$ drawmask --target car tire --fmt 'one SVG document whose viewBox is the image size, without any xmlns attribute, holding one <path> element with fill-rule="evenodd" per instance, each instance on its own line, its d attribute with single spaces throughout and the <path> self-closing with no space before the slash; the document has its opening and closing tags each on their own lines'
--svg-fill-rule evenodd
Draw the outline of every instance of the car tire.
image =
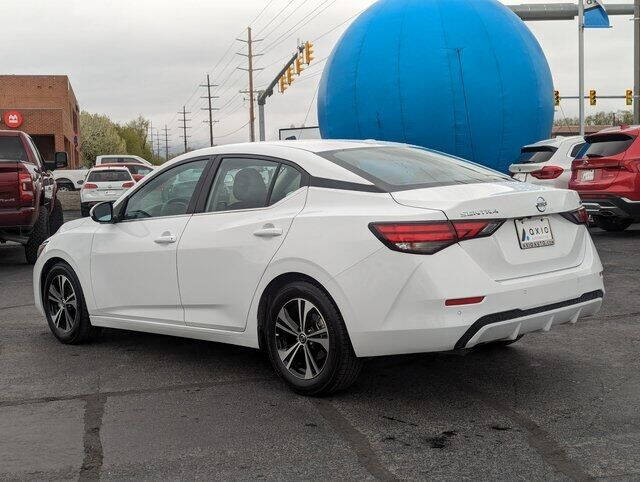
<svg viewBox="0 0 640 482">
<path fill-rule="evenodd" d="M 89 341 L 100 333 L 100 329 L 92 327 L 80 283 L 76 275 L 69 265 L 63 262 L 58 262 L 47 272 L 43 286 L 42 297 L 42 303 L 50 330 L 59 341 L 64 344 L 80 344 Z"/>
<path fill-rule="evenodd" d="M 633 219 L 628 219 L 617 217 L 603 217 L 599 216 L 596 220 L 596 225 L 600 228 L 606 231 L 611 232 L 620 232 L 625 230 L 633 223 Z"/>
<path fill-rule="evenodd" d="M 275 295 L 268 311 L 265 326 L 268 355 L 274 368 L 280 377 L 295 391 L 301 394 L 319 396 L 345 389 L 355 382 L 362 368 L 362 361 L 356 357 L 340 312 L 327 294 L 315 285 L 306 281 L 296 281 L 283 286 Z M 304 321 L 304 328 L 300 328 L 300 318 Z"/>
<path fill-rule="evenodd" d="M 53 209 L 50 215 L 49 220 L 49 235 L 51 236 L 57 232 L 64 222 L 64 217 L 62 205 L 59 199 L 56 199 L 54 203 Z"/>
<path fill-rule="evenodd" d="M 24 248 L 26 259 L 29 264 L 35 264 L 38 256 L 38 248 L 49 236 L 49 218 L 47 210 L 45 206 L 40 206 L 38 217 L 33 228 L 30 236 Z"/>
</svg>

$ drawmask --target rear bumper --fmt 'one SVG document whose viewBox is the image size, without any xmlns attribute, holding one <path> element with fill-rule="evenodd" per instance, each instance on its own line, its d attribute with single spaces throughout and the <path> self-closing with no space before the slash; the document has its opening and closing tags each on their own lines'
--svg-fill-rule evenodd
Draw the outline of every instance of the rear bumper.
<svg viewBox="0 0 640 482">
<path fill-rule="evenodd" d="M 594 196 L 588 193 L 579 193 L 584 207 L 590 215 L 601 216 L 612 216 L 624 218 L 629 218 L 640 219 L 640 201 L 634 201 L 621 196 L 609 195 Z"/>
<path fill-rule="evenodd" d="M 547 331 L 558 324 L 575 323 L 578 319 L 596 314 L 601 307 L 604 290 L 601 263 L 590 237 L 586 241 L 584 258 L 579 266 L 536 275 L 496 282 L 465 258 L 464 251 L 455 246 L 442 251 L 443 256 L 428 258 L 416 266 L 410 256 L 382 251 L 336 277 L 349 303 L 351 316 L 344 317 L 356 355 L 362 357 L 445 351 L 466 348 L 493 341 L 514 339 L 523 334 L 538 331 Z M 456 306 L 445 306 L 446 299 L 480 296 L 485 296 L 481 303 Z"/>
</svg>

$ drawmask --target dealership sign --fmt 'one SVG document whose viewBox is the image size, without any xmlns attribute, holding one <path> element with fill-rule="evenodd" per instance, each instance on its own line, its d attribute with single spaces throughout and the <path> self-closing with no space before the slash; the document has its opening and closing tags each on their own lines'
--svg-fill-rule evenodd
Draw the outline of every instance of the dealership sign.
<svg viewBox="0 0 640 482">
<path fill-rule="evenodd" d="M 19 111 L 15 110 L 11 110 L 9 111 L 5 111 L 3 115 L 3 120 L 5 125 L 10 128 L 17 128 L 21 126 L 24 120 L 22 115 Z"/>
</svg>

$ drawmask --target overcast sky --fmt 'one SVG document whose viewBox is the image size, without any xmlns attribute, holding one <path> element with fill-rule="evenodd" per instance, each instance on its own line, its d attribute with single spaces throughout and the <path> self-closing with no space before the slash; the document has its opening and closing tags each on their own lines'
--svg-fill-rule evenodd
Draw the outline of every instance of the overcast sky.
<svg viewBox="0 0 640 482">
<path fill-rule="evenodd" d="M 265 39 L 257 50 L 265 52 L 256 63 L 265 67 L 255 82 L 259 88 L 272 78 L 295 48 L 297 40 L 316 39 L 316 63 L 297 80 L 284 96 L 276 93 L 269 101 L 267 108 L 267 137 L 275 138 L 279 127 L 316 124 L 315 94 L 324 60 L 352 17 L 376 1 L 370 0 L 171 0 L 2 0 L 2 17 L 11 21 L 4 23 L 0 48 L 3 74 L 68 74 L 82 110 L 107 114 L 115 121 L 126 121 L 140 114 L 152 120 L 154 127 L 164 127 L 165 122 L 171 129 L 171 145 L 176 151 L 181 149 L 177 113 L 185 103 L 192 123 L 190 143 L 196 147 L 208 143 L 208 127 L 204 123 L 204 89 L 197 89 L 208 71 L 221 87 L 216 88 L 219 123 L 215 125 L 219 143 L 248 140 L 248 126 L 239 130 L 248 120 L 247 100 L 237 91 L 247 88 L 247 74 L 235 68 L 245 61 L 236 54 L 244 46 L 234 38 L 246 35 L 246 27 L 251 21 L 255 35 Z M 612 17 L 612 29 L 586 31 L 586 89 L 596 88 L 601 95 L 622 95 L 633 83 L 633 25 L 628 17 Z M 550 64 L 556 88 L 566 95 L 577 95 L 577 22 L 528 22 L 544 49 Z M 596 109 L 587 105 L 587 113 L 625 108 L 624 101 L 601 100 Z M 563 108 L 565 116 L 577 115 L 576 101 L 564 101 Z M 505 4 L 525 3 L 525 1 L 503 0 Z M 324 36 L 329 30 L 346 21 L 343 25 Z M 529 3 L 546 3 L 542 0 L 528 0 Z M 616 0 L 616 3 L 633 3 L 628 0 Z"/>
</svg>

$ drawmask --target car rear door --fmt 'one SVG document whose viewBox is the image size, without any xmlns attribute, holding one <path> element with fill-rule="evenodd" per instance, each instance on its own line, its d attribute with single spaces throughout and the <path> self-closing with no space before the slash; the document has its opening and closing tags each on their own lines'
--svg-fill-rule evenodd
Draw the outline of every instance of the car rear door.
<svg viewBox="0 0 640 482">
<path fill-rule="evenodd" d="M 100 224 L 94 235 L 91 256 L 91 272 L 92 286 L 98 315 L 134 321 L 163 323 L 184 325 L 183 311 L 180 303 L 176 270 L 176 250 L 184 229 L 193 211 L 203 175 L 209 162 L 209 158 L 199 158 L 182 162 L 158 175 L 115 206 L 115 213 L 122 219 L 113 224 Z"/>
<path fill-rule="evenodd" d="M 248 311 L 257 286 L 269 263 L 284 240 L 295 216 L 303 209 L 306 199 L 307 175 L 297 167 L 277 160 L 247 156 L 226 156 L 218 159 L 215 177 L 210 183 L 210 189 L 202 189 L 199 212 L 192 216 L 180 240 L 177 256 L 178 278 L 186 325 L 195 327 L 235 331 L 241 331 L 245 328 Z"/>
</svg>

